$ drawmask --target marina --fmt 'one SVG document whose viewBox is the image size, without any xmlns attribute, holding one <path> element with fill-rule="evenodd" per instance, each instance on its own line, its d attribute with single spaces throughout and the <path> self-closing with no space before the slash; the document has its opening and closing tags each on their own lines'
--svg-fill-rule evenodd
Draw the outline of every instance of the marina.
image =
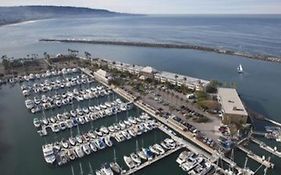
<svg viewBox="0 0 281 175">
<path fill-rule="evenodd" d="M 65 112 L 52 117 L 44 118 L 40 119 L 36 118 L 34 118 L 33 122 L 35 127 L 39 129 L 37 132 L 38 132 L 40 136 L 44 136 L 48 134 L 47 130 L 49 127 L 51 131 L 56 133 L 57 132 L 74 127 L 85 124 L 86 123 L 94 121 L 98 119 L 110 116 L 114 116 L 118 113 L 126 111 L 131 109 L 131 104 L 122 102 L 120 101 L 122 100 L 118 99 L 114 101 L 110 101 L 100 105 L 94 106 L 85 107 L 81 108 L 77 108 L 68 112 Z"/>
</svg>

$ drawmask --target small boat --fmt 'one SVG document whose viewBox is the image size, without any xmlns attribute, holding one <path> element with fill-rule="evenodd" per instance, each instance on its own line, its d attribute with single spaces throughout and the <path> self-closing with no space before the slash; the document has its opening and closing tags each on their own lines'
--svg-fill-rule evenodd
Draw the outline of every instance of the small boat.
<svg viewBox="0 0 281 175">
<path fill-rule="evenodd" d="M 237 68 L 237 72 L 241 74 L 242 73 L 244 72 L 243 69 L 242 65 L 240 63 L 239 66 Z"/>
</svg>

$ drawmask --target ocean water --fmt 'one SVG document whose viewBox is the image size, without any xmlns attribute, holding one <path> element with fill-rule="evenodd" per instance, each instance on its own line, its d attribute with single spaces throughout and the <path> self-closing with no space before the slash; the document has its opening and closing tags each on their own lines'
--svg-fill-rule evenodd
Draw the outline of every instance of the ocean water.
<svg viewBox="0 0 281 175">
<path fill-rule="evenodd" d="M 87 19 L 76 18 L 72 19 L 54 19 L 4 26 L 0 27 L 0 55 L 6 55 L 17 58 L 34 53 L 41 55 L 46 51 L 51 54 L 66 53 L 68 48 L 79 50 L 81 55 L 88 50 L 93 56 L 142 65 L 150 65 L 160 70 L 165 70 L 210 80 L 214 79 L 228 83 L 235 82 L 241 97 L 249 107 L 281 123 L 281 110 L 280 106 L 281 94 L 280 90 L 281 84 L 281 64 L 252 60 L 246 58 L 186 49 L 145 48 L 139 47 L 99 45 L 72 43 L 55 43 L 39 42 L 39 38 L 60 38 L 118 40 L 178 43 L 187 43 L 232 49 L 261 54 L 281 55 L 281 16 L 270 16 L 145 16 Z M 2 150 L 0 160 L 0 168 L 4 174 L 37 174 L 44 171 L 48 174 L 72 174 L 69 166 L 61 168 L 48 167 L 43 160 L 40 150 L 44 140 L 36 135 L 32 122 L 32 116 L 24 108 L 23 98 L 20 93 L 18 85 L 12 88 L 5 86 L 0 91 L 0 118 L 1 124 L 0 141 L 8 144 Z M 170 157 L 139 174 L 160 174 L 182 173 L 175 163 L 174 156 Z M 97 168 L 104 160 L 111 160 L 112 150 L 107 153 L 107 159 L 101 153 L 98 157 L 99 161 L 91 160 Z M 276 170 L 269 173 L 277 175 L 280 170 L 279 158 L 273 157 Z M 237 74 L 236 68 L 241 63 L 246 71 L 243 75 Z M 244 159 L 243 154 L 238 153 L 237 159 L 243 167 Z M 74 163 L 75 174 L 80 174 L 79 162 Z M 148 143 L 154 142 L 155 136 L 147 136 Z M 88 158 L 82 162 L 86 174 Z M 135 144 L 133 140 L 130 144 L 130 151 L 135 149 Z M 259 166 L 253 162 L 248 161 L 254 168 Z M 156 140 L 162 137 L 160 133 L 156 133 Z M 52 140 L 63 136 L 51 136 Z M 167 169 L 165 165 L 172 165 L 171 169 Z M 124 145 L 120 147 L 122 153 L 122 149 Z M 17 110 L 13 109 L 15 105 Z"/>
</svg>

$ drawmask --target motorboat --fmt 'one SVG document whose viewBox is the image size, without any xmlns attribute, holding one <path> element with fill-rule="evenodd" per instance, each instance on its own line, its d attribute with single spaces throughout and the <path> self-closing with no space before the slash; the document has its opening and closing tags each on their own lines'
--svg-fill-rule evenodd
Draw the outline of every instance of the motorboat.
<svg viewBox="0 0 281 175">
<path fill-rule="evenodd" d="M 106 146 L 106 144 L 104 143 L 102 138 L 98 138 L 100 139 L 96 139 L 94 142 L 97 148 L 100 149 L 100 150 L 105 148 Z"/>
<path fill-rule="evenodd" d="M 95 145 L 94 141 L 91 141 L 89 145 L 90 145 L 90 147 L 94 153 L 95 152 L 97 151 L 97 147 Z"/>
<path fill-rule="evenodd" d="M 81 144 L 82 142 L 83 144 L 82 136 L 80 135 L 78 136 L 76 136 L 76 141 Z"/>
<path fill-rule="evenodd" d="M 61 144 L 64 148 L 68 148 L 69 146 L 68 142 L 66 140 L 62 140 L 61 143 Z"/>
<path fill-rule="evenodd" d="M 38 118 L 34 118 L 33 121 L 34 126 L 37 128 L 39 128 L 41 126 L 41 122 Z"/>
<path fill-rule="evenodd" d="M 25 99 L 25 104 L 27 108 L 28 109 L 32 109 L 34 107 L 34 103 L 33 100 L 27 99 L 26 101 Z"/>
<path fill-rule="evenodd" d="M 147 158 L 143 151 L 141 150 L 136 152 L 138 153 L 137 154 L 141 159 L 146 160 L 147 160 Z"/>
<path fill-rule="evenodd" d="M 101 169 L 102 170 L 100 170 L 102 175 L 114 175 L 114 173 L 109 165 L 107 163 L 103 165 Z"/>
<path fill-rule="evenodd" d="M 68 156 L 70 160 L 75 160 L 75 159 L 77 156 L 74 150 L 73 149 L 69 149 L 67 153 Z"/>
<path fill-rule="evenodd" d="M 76 142 L 76 139 L 72 137 L 71 137 L 68 139 L 70 144 L 73 146 L 75 146 Z"/>
<path fill-rule="evenodd" d="M 136 165 L 136 164 L 132 159 L 132 158 L 128 156 L 124 156 L 123 158 L 127 166 L 131 169 L 135 167 Z"/>
<path fill-rule="evenodd" d="M 55 162 L 56 158 L 56 156 L 55 156 L 52 144 L 46 144 L 48 145 L 43 145 L 42 148 L 43 153 L 45 161 L 50 164 L 53 164 Z"/>
<path fill-rule="evenodd" d="M 111 169 L 117 174 L 120 174 L 122 170 L 121 168 L 117 162 L 111 162 L 110 165 Z"/>
<path fill-rule="evenodd" d="M 162 155 L 166 152 L 165 151 L 162 147 L 162 146 L 158 144 L 154 144 L 153 147 L 154 148 L 159 151 L 160 155 Z"/>
<path fill-rule="evenodd" d="M 76 153 L 80 159 L 81 158 L 84 156 L 84 153 L 81 146 L 77 145 L 79 146 L 75 146 L 75 148 L 74 148 Z"/>
<path fill-rule="evenodd" d="M 110 140 L 110 136 L 106 136 L 105 138 L 104 136 L 104 141 L 107 146 L 110 147 L 113 145 L 112 141 Z"/>
<path fill-rule="evenodd" d="M 152 146 L 149 146 L 149 150 L 156 155 L 159 155 L 161 153 L 159 151 Z"/>
<path fill-rule="evenodd" d="M 83 151 L 88 155 L 91 153 L 91 148 L 90 148 L 88 143 L 84 144 L 82 146 Z"/>
<path fill-rule="evenodd" d="M 153 158 L 153 154 L 150 150 L 146 148 L 142 148 L 143 153 L 144 153 L 148 160 L 152 160 Z"/>
<path fill-rule="evenodd" d="M 141 160 L 139 156 L 135 153 L 131 153 L 130 156 L 132 160 L 137 164 L 135 165 L 140 165 L 141 164 Z"/>
</svg>

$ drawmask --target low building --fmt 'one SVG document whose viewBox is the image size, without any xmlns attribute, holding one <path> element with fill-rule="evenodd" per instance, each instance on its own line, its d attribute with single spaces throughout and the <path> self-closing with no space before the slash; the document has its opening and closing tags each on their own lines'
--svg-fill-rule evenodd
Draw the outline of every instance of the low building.
<svg viewBox="0 0 281 175">
<path fill-rule="evenodd" d="M 157 70 L 149 66 L 145 66 L 147 67 L 143 67 L 140 72 L 141 75 L 146 77 L 147 78 L 154 78 L 154 74 L 158 71 Z"/>
<path fill-rule="evenodd" d="M 94 73 L 95 78 L 106 83 L 108 83 L 112 78 L 107 72 L 101 69 L 100 69 L 95 72 Z"/>
<path fill-rule="evenodd" d="M 220 103 L 222 111 L 222 121 L 223 123 L 228 125 L 232 123 L 240 124 L 244 124 L 246 123 L 248 118 L 248 114 L 236 90 L 237 89 L 229 88 L 218 88 L 218 102 Z"/>
<path fill-rule="evenodd" d="M 200 90 L 201 90 L 210 82 L 205 80 L 191 77 L 174 73 L 162 71 L 155 74 L 155 79 L 162 82 L 169 82 L 175 85 L 182 86 L 180 85 L 184 85 L 191 89 Z"/>
</svg>

